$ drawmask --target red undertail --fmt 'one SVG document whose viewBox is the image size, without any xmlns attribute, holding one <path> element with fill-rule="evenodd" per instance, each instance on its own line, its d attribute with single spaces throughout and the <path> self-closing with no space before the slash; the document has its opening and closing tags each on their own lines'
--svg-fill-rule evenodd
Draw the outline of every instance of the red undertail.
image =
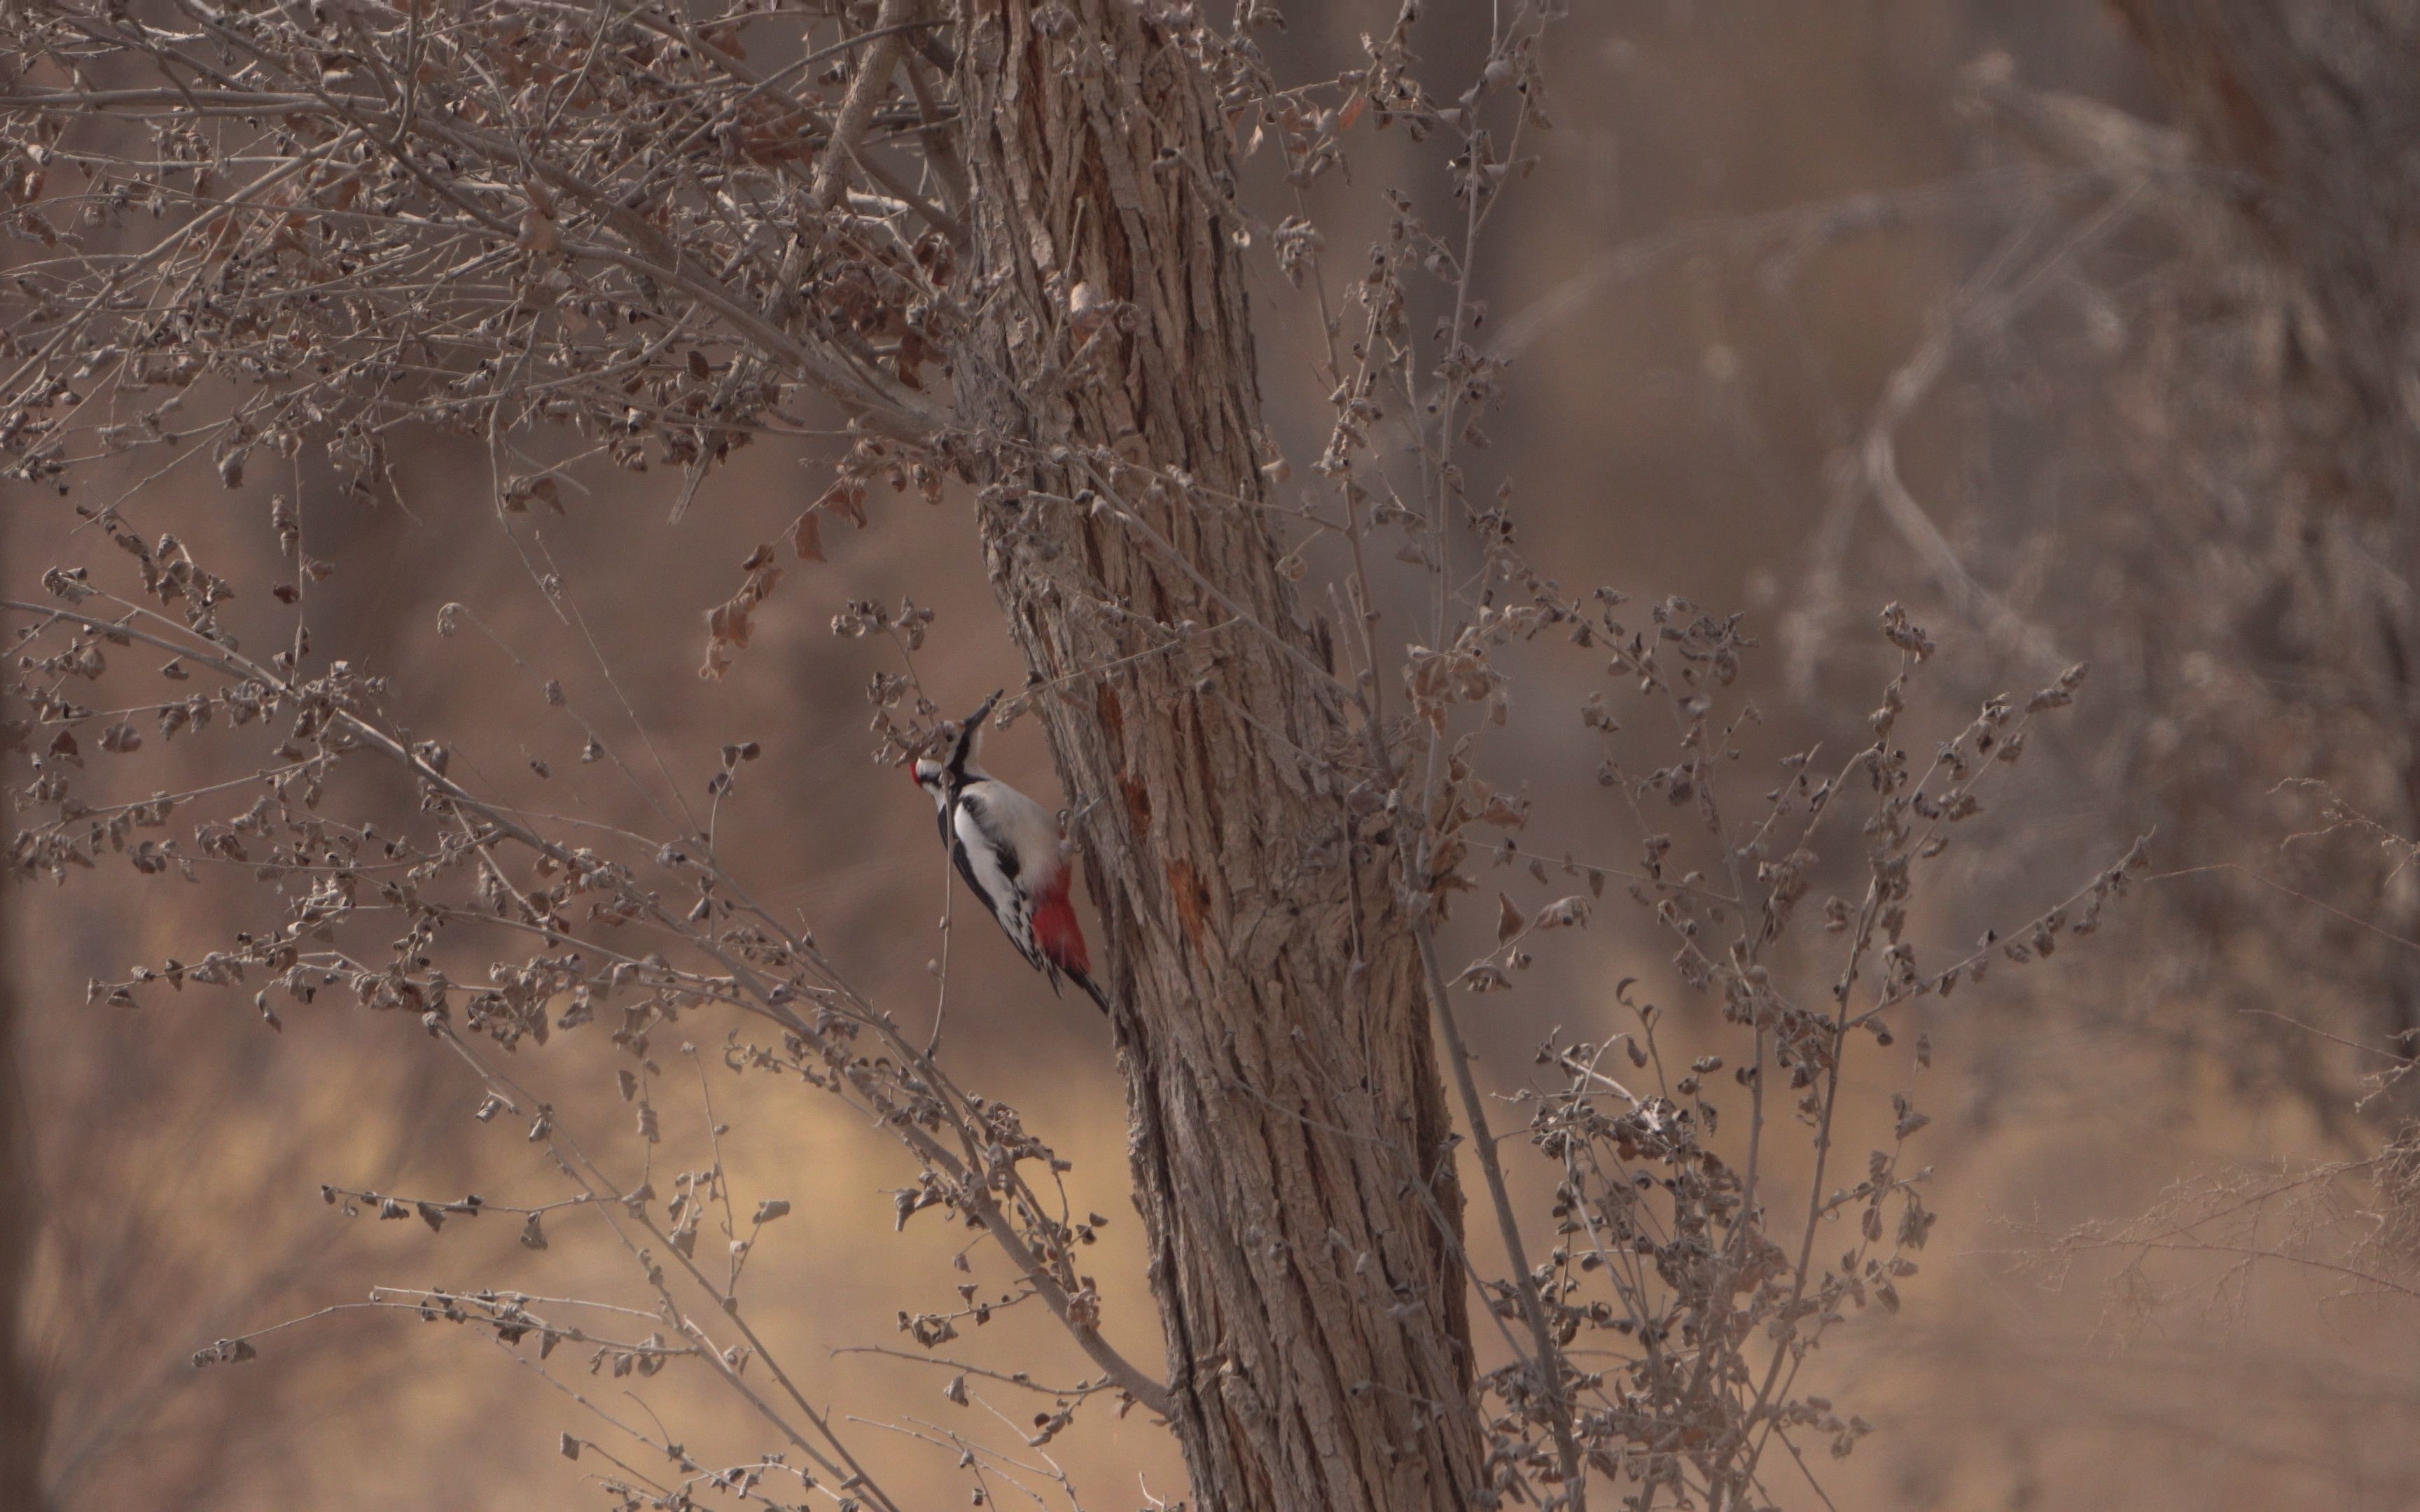
<svg viewBox="0 0 2420 1512">
<path fill-rule="evenodd" d="M 1090 976 L 1089 951 L 1078 919 L 1069 901 L 1066 881 L 1062 880 L 1056 889 L 1037 899 L 1032 918 L 1036 940 L 1044 955 L 1060 969 L 1080 979 Z"/>
</svg>

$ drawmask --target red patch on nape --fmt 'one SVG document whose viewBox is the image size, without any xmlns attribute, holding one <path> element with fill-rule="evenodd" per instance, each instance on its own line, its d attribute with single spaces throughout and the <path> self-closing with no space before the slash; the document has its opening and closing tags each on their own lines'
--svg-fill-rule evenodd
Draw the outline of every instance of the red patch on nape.
<svg viewBox="0 0 2420 1512">
<path fill-rule="evenodd" d="M 1038 899 L 1032 917 L 1035 938 L 1043 954 L 1063 970 L 1090 976 L 1089 950 L 1063 884 L 1055 891 Z"/>
</svg>

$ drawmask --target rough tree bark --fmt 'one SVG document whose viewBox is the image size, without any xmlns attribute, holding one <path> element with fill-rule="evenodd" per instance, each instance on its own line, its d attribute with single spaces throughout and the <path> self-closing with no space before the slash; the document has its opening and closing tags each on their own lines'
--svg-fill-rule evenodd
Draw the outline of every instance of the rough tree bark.
<svg viewBox="0 0 2420 1512">
<path fill-rule="evenodd" d="M 1265 454 L 1243 275 L 1214 186 L 1231 181 L 1232 152 L 1204 70 L 1132 4 L 960 0 L 961 73 L 979 272 L 994 294 L 956 378 L 978 447 L 1009 458 L 982 490 L 982 534 L 993 580 L 1035 676 L 1062 688 L 1040 705 L 1070 796 L 1094 803 L 1078 825 L 1102 919 L 1134 1133 L 1131 1156 L 1166 1330 L 1174 1415 L 1201 1508 L 1406 1511 L 1472 1505 L 1481 1474 L 1450 1132 L 1410 933 L 1380 851 L 1359 847 L 1337 772 L 1356 769 L 1359 738 L 1286 578 L 1261 501 Z M 1078 284 L 1109 302 L 1070 317 Z M 1190 643 L 1166 652 L 1169 628 L 1190 623 Z"/>
</svg>

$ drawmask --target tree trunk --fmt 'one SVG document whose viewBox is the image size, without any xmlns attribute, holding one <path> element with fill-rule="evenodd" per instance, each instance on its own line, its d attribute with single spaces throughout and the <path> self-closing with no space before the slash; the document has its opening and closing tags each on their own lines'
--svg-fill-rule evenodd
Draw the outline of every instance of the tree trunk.
<svg viewBox="0 0 2420 1512">
<path fill-rule="evenodd" d="M 1357 837 L 1342 788 L 1360 763 L 1358 733 L 1280 567 L 1281 548 L 1260 508 L 1265 455 L 1243 274 L 1216 186 L 1233 181 L 1231 147 L 1202 63 L 1132 4 L 962 0 L 960 76 L 985 317 L 955 372 L 965 421 L 1007 459 L 985 482 L 979 512 L 990 575 L 1045 696 L 1039 701 L 1082 839 L 1128 1088 L 1136 1197 L 1149 1229 L 1175 1412 L 1199 1508 L 1413 1512 L 1483 1501 L 1450 1128 L 1426 1018 L 1414 944 L 1381 851 Z M 1070 316 L 1078 285 L 1106 302 Z"/>
</svg>

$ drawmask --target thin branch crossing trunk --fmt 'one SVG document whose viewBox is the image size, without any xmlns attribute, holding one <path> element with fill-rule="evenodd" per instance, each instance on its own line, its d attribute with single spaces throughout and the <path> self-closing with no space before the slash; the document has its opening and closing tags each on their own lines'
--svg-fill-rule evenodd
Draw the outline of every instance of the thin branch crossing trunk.
<svg viewBox="0 0 2420 1512">
<path fill-rule="evenodd" d="M 1266 461 L 1243 275 L 1218 186 L 1230 181 L 1231 151 L 1205 70 L 1132 7 L 1093 0 L 1078 8 L 960 0 L 960 78 L 985 320 L 957 374 L 964 420 L 1005 460 L 982 489 L 982 533 L 994 583 L 1036 677 L 1058 687 L 1039 706 L 1082 819 L 1090 884 L 1103 918 L 1134 1130 L 1131 1155 L 1167 1335 L 1174 1414 L 1201 1509 L 1404 1512 L 1477 1505 L 1482 1478 L 1450 1125 L 1425 1014 L 1414 940 L 1389 875 L 1383 815 L 1357 812 L 1351 774 L 1367 769 L 1356 712 L 1292 592 L 1262 503 Z"/>
</svg>

